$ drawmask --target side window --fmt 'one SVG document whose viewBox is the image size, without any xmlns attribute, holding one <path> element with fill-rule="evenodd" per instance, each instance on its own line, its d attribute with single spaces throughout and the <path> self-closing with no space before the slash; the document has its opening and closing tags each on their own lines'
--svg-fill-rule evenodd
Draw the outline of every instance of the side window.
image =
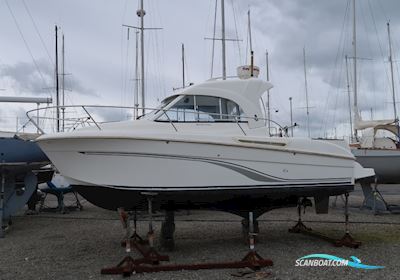
<svg viewBox="0 0 400 280">
<path fill-rule="evenodd" d="M 213 122 L 246 121 L 239 118 L 243 115 L 243 111 L 236 103 L 230 100 L 222 98 L 210 96 L 201 96 L 203 95 L 196 96 L 188 95 L 190 96 L 185 96 L 181 99 L 167 111 L 158 118 L 158 121 L 188 122 Z"/>
<path fill-rule="evenodd" d="M 196 96 L 196 109 L 198 113 L 197 120 L 205 122 L 209 121 L 213 121 L 221 119 L 220 102 L 220 98 L 216 97 L 208 96 Z"/>
<path fill-rule="evenodd" d="M 240 121 L 240 116 L 243 115 L 243 112 L 239 106 L 234 102 L 230 100 L 221 98 L 221 109 L 224 121 L 225 120 L 233 120 L 234 122 L 235 118 Z"/>
<path fill-rule="evenodd" d="M 194 96 L 185 96 L 176 104 L 172 107 L 172 112 L 173 114 L 175 110 L 176 117 L 176 121 L 181 122 L 194 121 L 195 105 L 194 100 Z"/>
</svg>

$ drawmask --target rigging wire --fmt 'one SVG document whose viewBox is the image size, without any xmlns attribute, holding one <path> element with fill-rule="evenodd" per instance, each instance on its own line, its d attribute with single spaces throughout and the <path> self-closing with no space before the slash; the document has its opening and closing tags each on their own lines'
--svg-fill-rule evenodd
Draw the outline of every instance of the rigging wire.
<svg viewBox="0 0 400 280">
<path fill-rule="evenodd" d="M 342 56 L 341 51 L 341 47 L 342 45 L 344 50 L 344 45 L 346 36 L 345 35 L 348 17 L 350 9 L 350 1 L 352 0 L 348 0 L 347 3 L 341 28 L 341 32 L 340 34 L 338 48 L 335 59 L 334 68 L 332 69 L 337 69 L 339 58 L 340 57 Z M 320 134 L 322 133 L 321 137 L 324 137 L 324 135 L 327 129 L 327 127 L 329 120 L 329 108 L 328 108 L 330 97 L 329 91 L 328 94 L 324 107 L 324 112 L 328 112 L 327 114 L 324 114 L 323 120 L 322 120 L 320 128 Z M 335 73 L 333 72 L 330 80 L 333 81 Z"/>
<path fill-rule="evenodd" d="M 386 11 L 383 6 L 380 0 L 377 1 L 385 18 L 386 20 L 387 22 L 389 18 L 387 15 Z"/>
<path fill-rule="evenodd" d="M 360 6 L 362 6 L 360 8 L 364 25 L 365 32 L 367 40 L 367 48 L 372 58 L 373 52 L 371 46 L 371 42 L 368 30 L 370 29 L 367 24 L 366 16 L 365 15 L 364 8 L 361 4 Z M 372 98 L 373 105 L 369 104 L 367 104 L 375 108 L 377 107 L 376 99 L 377 101 L 376 94 L 376 85 L 375 80 L 377 79 L 370 79 L 372 93 L 373 95 L 373 100 Z M 379 45 L 380 43 L 379 36 L 377 30 L 376 25 L 375 26 L 374 24 L 376 37 L 378 41 Z M 374 58 L 368 59 L 373 61 L 372 64 L 372 68 L 376 68 L 375 61 L 374 63 Z M 375 23 L 372 11 L 370 11 L 373 19 L 371 23 L 375 24 Z M 383 53 L 381 53 L 382 57 L 382 62 L 384 58 Z M 366 103 L 367 102 L 372 100 L 369 100 L 365 99 Z M 360 77 L 360 82 L 361 80 L 360 74 Z M 387 71 L 384 72 L 387 73 Z M 386 71 L 385 67 L 384 68 Z"/>
<path fill-rule="evenodd" d="M 22 0 L 23 5 L 26 11 L 29 16 L 31 21 L 38 36 L 41 42 L 42 46 L 43 46 L 48 57 L 52 65 L 54 65 L 54 62 L 46 45 L 44 42 L 43 38 L 32 15 L 29 9 L 29 8 L 26 3 L 25 0 Z"/>
<path fill-rule="evenodd" d="M 344 17 L 338 50 L 336 54 L 334 66 L 335 72 L 339 69 L 339 74 L 336 72 L 336 74 L 333 72 L 330 80 L 332 81 L 336 80 L 337 84 L 340 86 L 342 77 L 340 73 L 343 66 L 343 60 L 339 58 L 343 58 L 345 54 L 345 48 L 347 44 L 348 32 L 347 26 L 349 26 L 348 22 L 349 18 L 350 5 L 350 1 L 347 3 L 349 4 L 345 13 L 345 17 Z M 324 131 L 328 130 L 327 125 L 336 126 L 336 118 L 339 94 L 340 89 L 336 86 L 336 93 L 333 95 L 334 99 L 334 103 L 333 110 L 327 108 L 328 112 L 331 112 L 331 114 L 328 114 L 324 124 Z M 328 101 L 330 96 L 328 94 Z"/>
<path fill-rule="evenodd" d="M 235 1 L 231 0 L 232 11 L 234 19 L 235 29 L 235 33 L 238 50 L 239 56 L 239 61 L 242 62 L 242 56 L 240 43 L 239 38 L 237 23 L 237 17 L 234 2 Z"/>
<path fill-rule="evenodd" d="M 121 66 L 120 70 L 121 94 L 121 99 L 122 99 L 124 94 L 125 76 L 125 70 L 124 51 L 124 32 L 125 28 L 123 27 L 121 28 L 120 37 L 120 66 Z M 127 7 L 128 0 L 125 0 L 124 7 L 122 13 L 121 27 L 124 24 Z"/>
<path fill-rule="evenodd" d="M 158 94 L 158 98 L 164 99 L 167 96 L 165 76 L 165 62 L 164 58 L 166 58 L 161 54 L 165 53 L 165 48 L 164 31 L 162 30 L 158 30 L 160 31 L 155 31 L 156 39 L 157 45 L 156 43 L 157 48 L 156 48 L 158 59 L 157 58 L 158 65 L 159 66 L 155 68 L 158 70 L 159 86 Z M 158 19 L 157 26 L 164 26 L 162 19 L 164 19 L 163 18 L 160 13 L 159 9 L 157 9 L 157 5 L 155 5 L 155 11 L 157 14 L 156 19 Z"/>
<path fill-rule="evenodd" d="M 370 2 L 370 0 L 368 0 L 368 3 L 371 16 L 374 27 L 374 30 L 377 36 L 378 42 L 378 44 L 380 52 L 382 59 L 385 57 L 383 50 L 382 44 L 379 35 L 378 37 L 378 32 L 375 17 L 373 12 L 372 6 Z M 386 76 L 388 80 L 389 82 L 390 80 L 388 71 L 389 70 L 384 67 L 385 69 Z M 388 19 L 385 14 L 386 21 L 388 21 Z M 379 3 L 381 2 L 379 1 L 378 1 Z M 384 11 L 383 12 L 385 15 Z M 383 10 L 383 7 L 382 8 Z"/>
<path fill-rule="evenodd" d="M 8 0 L 4 0 L 11 15 L 13 19 L 19 33 L 24 43 L 25 47 L 26 47 L 31 58 L 37 71 L 38 71 L 40 77 L 44 85 L 44 89 L 45 87 L 51 94 L 51 92 L 47 86 L 46 80 L 45 79 L 41 71 L 35 58 L 34 57 L 32 52 L 26 39 L 25 38 L 18 22 L 8 2 Z"/>
</svg>

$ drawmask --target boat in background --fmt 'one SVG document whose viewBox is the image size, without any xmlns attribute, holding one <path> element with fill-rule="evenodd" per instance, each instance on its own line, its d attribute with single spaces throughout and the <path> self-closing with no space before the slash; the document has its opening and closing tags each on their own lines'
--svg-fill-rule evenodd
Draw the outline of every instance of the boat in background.
<svg viewBox="0 0 400 280">
<path fill-rule="evenodd" d="M 392 205 L 388 205 L 377 188 L 377 184 L 400 183 L 400 155 L 399 134 L 400 130 L 396 106 L 396 98 L 393 69 L 393 59 L 390 26 L 387 22 L 387 30 L 389 42 L 389 58 L 391 78 L 391 84 L 393 107 L 393 119 L 383 120 L 362 120 L 358 107 L 357 60 L 357 39 L 356 32 L 357 28 L 356 21 L 356 1 L 353 0 L 353 74 L 354 88 L 353 92 L 354 96 L 354 112 L 353 117 L 354 123 L 354 127 L 352 128 L 351 115 L 349 77 L 347 67 L 347 55 L 346 59 L 347 85 L 349 96 L 350 128 L 354 130 L 352 132 L 350 147 L 358 162 L 364 167 L 375 169 L 376 177 L 369 180 L 363 180 L 361 184 L 365 199 L 364 198 L 363 206 L 374 210 L 375 213 L 379 211 L 399 211 L 400 207 Z M 359 132 L 362 132 L 360 137 Z"/>
<path fill-rule="evenodd" d="M 399 126 L 395 120 L 374 120 L 368 121 L 362 120 L 358 114 L 356 114 L 355 127 L 358 131 L 362 131 L 362 136 L 360 137 L 358 142 L 351 145 L 353 154 L 356 156 L 357 160 L 362 166 L 375 169 L 378 183 L 387 184 L 400 182 L 400 152 L 399 143 L 397 139 Z M 387 135 L 392 135 L 392 137 L 386 136 Z"/>
<path fill-rule="evenodd" d="M 51 180 L 53 173 L 53 169 L 49 167 L 50 161 L 34 140 L 40 135 L 36 133 L 14 132 L 0 132 L 0 173 L 1 178 L 0 187 L 0 237 L 4 236 L 3 230 L 6 224 L 10 224 L 12 215 L 26 204 L 36 190 L 37 184 Z M 37 103 L 48 103 L 52 100 L 48 98 L 14 97 L 9 97 L 1 96 L 0 102 Z"/>
<path fill-rule="evenodd" d="M 206 82 L 188 87 L 162 101 L 159 107 L 137 120 L 109 123 L 94 122 L 94 126 L 69 132 L 42 135 L 36 141 L 62 175 L 66 177 L 79 193 L 90 202 L 100 207 L 112 210 L 119 208 L 139 209 L 146 204 L 146 194 L 154 195 L 153 201 L 158 208 L 189 209 L 207 208 L 230 212 L 245 217 L 249 211 L 254 212 L 256 217 L 272 209 L 297 205 L 299 197 L 314 197 L 317 214 L 328 212 L 329 197 L 351 192 L 356 179 L 374 176 L 373 170 L 362 168 L 356 161 L 349 148 L 324 141 L 314 140 L 308 138 L 270 137 L 260 101 L 262 95 L 272 87 L 271 83 L 255 78 L 252 73 L 235 79 L 225 80 L 213 79 Z"/>
</svg>

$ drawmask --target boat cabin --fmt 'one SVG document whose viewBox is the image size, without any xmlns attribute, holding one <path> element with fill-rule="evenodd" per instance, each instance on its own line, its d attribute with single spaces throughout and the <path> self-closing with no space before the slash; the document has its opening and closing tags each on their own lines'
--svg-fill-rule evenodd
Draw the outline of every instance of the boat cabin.
<svg viewBox="0 0 400 280">
<path fill-rule="evenodd" d="M 158 122 L 240 122 L 248 123 L 250 128 L 260 127 L 265 125 L 263 107 L 261 97 L 268 90 L 273 87 L 270 83 L 254 78 L 248 79 L 222 80 L 211 80 L 198 85 L 194 85 L 184 89 L 180 92 L 164 99 L 159 107 L 155 110 L 147 115 L 146 118 Z"/>
</svg>

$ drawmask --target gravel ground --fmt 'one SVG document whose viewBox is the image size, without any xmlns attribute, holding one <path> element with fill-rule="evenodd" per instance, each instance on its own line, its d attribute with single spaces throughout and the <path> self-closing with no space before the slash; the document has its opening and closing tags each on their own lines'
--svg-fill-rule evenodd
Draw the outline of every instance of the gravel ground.
<svg viewBox="0 0 400 280">
<path fill-rule="evenodd" d="M 274 267 L 262 270 L 272 274 L 250 274 L 250 279 L 400 279 L 400 215 L 386 214 L 375 216 L 368 210 L 358 210 L 362 200 L 361 193 L 358 189 L 350 196 L 351 212 L 351 232 L 356 239 L 364 243 L 359 249 L 337 248 L 325 241 L 309 236 L 288 233 L 287 229 L 296 222 L 296 209 L 280 209 L 264 214 L 259 220 L 260 232 L 256 249 L 259 254 L 274 261 Z M 13 224 L 6 234 L 6 238 L 0 240 L 0 279 L 120 279 L 121 276 L 100 276 L 100 269 L 117 264 L 126 254 L 119 244 L 124 234 L 116 213 L 100 209 L 84 201 L 84 210 L 71 212 L 67 214 L 43 213 L 33 216 L 25 216 L 22 212 L 13 219 Z M 240 260 L 247 252 L 247 247 L 242 240 L 240 218 L 229 214 L 205 211 L 193 211 L 189 215 L 185 212 L 176 213 L 176 248 L 174 252 L 168 252 L 172 263 L 191 263 Z M 357 256 L 365 264 L 386 266 L 380 270 L 361 270 L 348 267 L 295 267 L 295 260 L 306 254 L 321 253 L 336 255 L 347 259 L 351 256 Z M 342 237 L 344 228 L 342 202 L 338 199 L 338 206 L 325 215 L 315 215 L 313 209 L 308 209 L 303 219 L 307 225 L 318 231 L 333 237 Z M 168 272 L 134 275 L 137 279 L 248 279 L 231 276 L 239 270 L 211 270 Z M 385 186 L 383 192 L 390 203 L 400 204 L 400 186 Z M 139 233 L 144 237 L 148 222 L 142 220 L 139 224 Z M 155 225 L 157 233 L 160 230 L 162 216 L 158 216 Z"/>
</svg>

